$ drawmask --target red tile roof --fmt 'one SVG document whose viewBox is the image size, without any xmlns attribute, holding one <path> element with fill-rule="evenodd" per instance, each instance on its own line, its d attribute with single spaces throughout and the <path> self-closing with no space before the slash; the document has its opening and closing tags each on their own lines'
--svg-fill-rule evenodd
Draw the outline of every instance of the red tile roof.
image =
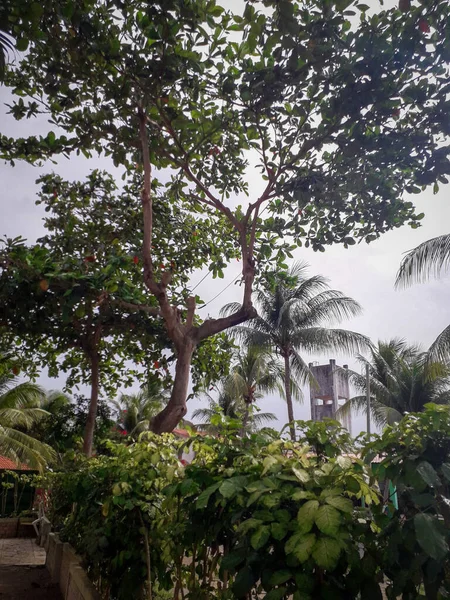
<svg viewBox="0 0 450 600">
<path fill-rule="evenodd" d="M 28 466 L 22 463 L 20 465 L 9 459 L 3 456 L 0 456 L 0 470 L 15 470 L 22 471 L 33 470 Z"/>
</svg>

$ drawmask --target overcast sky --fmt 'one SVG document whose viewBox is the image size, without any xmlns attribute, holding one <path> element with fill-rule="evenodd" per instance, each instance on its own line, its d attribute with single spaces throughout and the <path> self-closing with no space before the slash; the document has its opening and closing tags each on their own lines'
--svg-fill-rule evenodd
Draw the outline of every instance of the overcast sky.
<svg viewBox="0 0 450 600">
<path fill-rule="evenodd" d="M 310 274 L 319 273 L 329 278 L 330 285 L 357 300 L 364 308 L 363 315 L 345 323 L 345 327 L 367 335 L 374 341 L 400 337 L 427 348 L 440 332 L 448 325 L 450 318 L 450 292 L 449 279 L 445 277 L 402 291 L 394 291 L 395 276 L 403 254 L 423 241 L 438 235 L 449 233 L 450 207 L 448 200 L 450 188 L 443 186 L 437 195 L 429 191 L 411 198 L 419 212 L 425 212 L 425 217 L 420 228 L 414 231 L 406 226 L 383 235 L 379 240 L 368 245 L 364 243 L 345 249 L 339 246 L 327 247 L 325 253 L 315 253 L 306 249 L 297 249 L 294 259 L 307 261 L 311 265 Z M 43 233 L 42 219 L 43 209 L 35 205 L 37 187 L 35 181 L 39 175 L 54 170 L 68 179 L 81 178 L 95 168 L 107 168 L 114 173 L 111 163 L 104 159 L 87 160 L 77 157 L 61 160 L 55 165 L 48 164 L 44 167 L 33 167 L 24 163 L 17 163 L 15 167 L 0 164 L 0 176 L 2 191 L 0 198 L 0 236 L 22 236 L 32 242 Z M 5 114 L 4 103 L 10 101 L 6 92 L 0 88 L 0 131 L 7 135 L 21 135 L 45 132 L 46 123 L 34 121 L 16 122 Z M 213 280 L 210 276 L 196 290 L 205 301 L 211 299 L 237 276 L 239 265 L 235 263 L 226 271 L 224 280 Z M 233 285 L 201 312 L 216 316 L 220 308 L 227 302 L 240 301 L 240 287 Z M 285 406 L 282 401 L 272 397 L 261 401 L 261 410 L 277 413 L 279 420 L 277 426 L 285 423 Z M 304 357 L 322 363 L 336 357 L 339 364 L 347 363 L 352 367 L 357 367 L 354 358 L 347 356 L 326 356 Z M 297 418 L 309 418 L 310 414 L 308 396 L 303 404 L 295 408 Z M 39 382 L 47 388 L 61 387 L 62 381 L 50 380 L 44 372 Z M 256 193 L 262 184 L 255 171 L 250 177 L 250 189 Z M 354 434 L 364 427 L 365 418 L 354 418 Z M 188 416 L 199 403 L 190 401 Z M 193 277 L 193 285 L 201 279 L 202 272 Z M 242 4 L 239 0 L 230 3 L 235 6 Z"/>
</svg>

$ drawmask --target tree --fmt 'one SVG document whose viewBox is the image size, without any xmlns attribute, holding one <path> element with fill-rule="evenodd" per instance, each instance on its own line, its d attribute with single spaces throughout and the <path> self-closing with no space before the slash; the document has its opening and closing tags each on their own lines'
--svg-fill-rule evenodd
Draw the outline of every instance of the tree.
<svg viewBox="0 0 450 600">
<path fill-rule="evenodd" d="M 8 160 L 22 159 L 33 162 L 65 152 L 104 153 L 125 170 L 125 178 L 140 174 L 143 221 L 143 279 L 148 291 L 148 306 L 155 304 L 177 358 L 171 399 L 152 424 L 156 432 L 171 431 L 185 414 L 191 361 L 197 347 L 205 339 L 257 316 L 251 300 L 254 284 L 276 260 L 282 266 L 296 244 L 323 250 L 327 244 L 372 241 L 384 232 L 405 223 L 416 226 L 422 217 L 404 197 L 405 192 L 416 193 L 450 173 L 449 148 L 440 143 L 440 136 L 449 132 L 447 99 L 449 40 L 445 33 L 450 11 L 447 0 L 424 4 L 413 1 L 406 11 L 383 10 L 369 18 L 366 6 L 354 0 L 321 1 L 266 0 L 246 4 L 243 15 L 232 15 L 214 2 L 120 0 L 43 0 L 39 5 L 39 34 L 14 1 L 10 16 L 13 31 L 29 49 L 18 66 L 7 71 L 6 82 L 18 96 L 10 110 L 17 119 L 47 112 L 59 131 L 51 131 L 44 137 L 0 138 L 0 154 Z M 171 272 L 159 272 L 154 252 L 155 174 L 165 169 L 165 203 L 182 199 L 189 211 L 227 224 L 220 237 L 231 240 L 241 254 L 243 295 L 236 313 L 196 323 L 196 297 L 174 298 Z M 248 194 L 248 165 L 257 156 L 264 189 L 236 207 L 231 197 Z M 210 258 L 210 270 L 220 276 L 227 260 L 221 255 Z M 352 8 L 361 13 L 361 20 L 348 21 Z"/>
<path fill-rule="evenodd" d="M 256 293 L 258 316 L 249 321 L 248 325 L 235 328 L 234 332 L 244 343 L 264 349 L 281 356 L 284 362 L 284 390 L 287 406 L 291 437 L 295 439 L 294 415 L 292 397 L 292 387 L 309 381 L 313 386 L 315 381 L 306 362 L 302 358 L 301 353 L 305 351 L 312 353 L 322 353 L 330 350 L 351 352 L 368 345 L 369 341 L 365 336 L 351 331 L 328 328 L 327 324 L 357 315 L 361 309 L 358 303 L 335 290 L 328 289 L 327 280 L 321 276 L 306 277 L 307 264 L 303 263 L 295 263 L 285 276 L 280 276 L 271 288 L 262 289 Z M 237 310 L 233 304 L 224 308 L 225 313 Z"/>
<path fill-rule="evenodd" d="M 136 436 L 142 432 L 150 430 L 152 420 L 162 409 L 168 400 L 167 392 L 163 390 L 159 381 L 149 381 L 140 391 L 134 394 L 122 394 L 118 401 L 112 402 L 117 414 L 117 423 L 121 434 L 124 435 Z"/>
<path fill-rule="evenodd" d="M 120 383 L 130 384 L 134 377 L 152 373 L 152 377 L 162 377 L 169 386 L 171 380 L 168 367 L 175 357 L 162 353 L 171 343 L 155 316 L 156 306 L 144 306 L 145 297 L 141 272 L 142 221 L 139 214 L 138 194 L 133 188 L 133 182 L 119 191 L 112 177 L 96 170 L 91 173 L 85 182 L 68 182 L 53 174 L 39 179 L 41 186 L 38 203 L 44 205 L 47 215 L 44 220 L 46 235 L 30 247 L 22 239 L 8 240 L 0 253 L 0 299 L 4 307 L 1 326 L 15 337 L 16 350 L 32 358 L 32 366 L 45 365 L 54 377 L 61 371 L 68 372 L 66 387 L 69 391 L 80 382 L 91 384 L 91 394 L 84 438 L 84 451 L 89 455 L 92 449 L 98 401 L 102 390 L 114 396 Z M 154 235 L 160 248 L 159 269 L 171 271 L 175 295 L 183 295 L 191 271 L 204 263 L 205 257 L 217 252 L 219 245 L 211 245 L 204 234 L 209 225 L 207 220 L 184 214 L 178 206 L 166 206 L 155 201 Z M 221 365 L 221 359 L 228 354 L 225 341 L 215 338 L 215 359 L 209 366 Z M 202 234 L 198 242 L 192 234 L 193 230 Z M 225 243 L 219 246 L 226 253 Z"/>
<path fill-rule="evenodd" d="M 450 259 L 450 235 L 446 234 L 426 241 L 407 253 L 401 263 L 396 282 L 396 287 L 407 286 L 415 282 L 426 281 L 430 276 L 438 277 L 442 271 L 448 270 Z M 432 361 L 448 361 L 450 357 L 450 324 L 441 332 L 428 350 L 428 355 Z"/>
<path fill-rule="evenodd" d="M 429 351 L 423 352 L 418 347 L 408 345 L 404 340 L 395 339 L 385 342 L 378 342 L 377 348 L 371 348 L 369 360 L 359 355 L 358 360 L 362 366 L 369 365 L 371 400 L 371 414 L 377 424 L 381 426 L 398 421 L 407 413 L 424 411 L 427 403 L 444 404 L 450 404 L 450 366 L 446 363 L 435 362 L 430 359 Z M 366 392 L 366 376 L 355 373 L 350 373 L 350 380 L 361 394 L 352 398 L 339 409 L 338 413 L 344 414 L 351 409 L 355 411 L 366 412 L 367 407 Z"/>
<path fill-rule="evenodd" d="M 34 468 L 41 469 L 54 458 L 54 452 L 48 445 L 37 440 L 26 432 L 49 413 L 39 407 L 45 395 L 43 389 L 31 383 L 18 383 L 18 378 L 12 373 L 11 369 L 17 370 L 18 368 L 8 356 L 0 356 L 0 454 L 9 458 L 17 464 L 25 463 Z"/>
</svg>

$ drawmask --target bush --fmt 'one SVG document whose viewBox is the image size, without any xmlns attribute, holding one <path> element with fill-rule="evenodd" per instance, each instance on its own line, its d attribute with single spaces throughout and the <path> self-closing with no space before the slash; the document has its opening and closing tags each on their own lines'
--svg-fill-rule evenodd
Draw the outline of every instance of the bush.
<svg viewBox="0 0 450 600">
<path fill-rule="evenodd" d="M 232 436 L 222 439 L 199 436 L 184 442 L 168 434 L 159 437 L 147 433 L 140 442 L 128 447 L 110 444 L 110 455 L 81 462 L 75 471 L 52 476 L 52 520 L 62 523 L 61 535 L 83 556 L 93 581 L 101 582 L 112 598 L 164 598 L 164 590 L 172 590 L 169 597 L 196 599 L 264 598 L 274 600 L 382 598 L 380 584 L 388 577 L 387 597 L 419 598 L 422 590 L 430 600 L 446 597 L 448 560 L 448 484 L 450 473 L 449 445 L 450 422 L 448 410 L 429 407 L 423 415 L 408 415 L 399 425 L 367 444 L 362 453 L 351 446 L 350 438 L 334 422 L 301 424 L 304 438 L 296 443 L 253 436 L 244 440 Z M 396 510 L 390 497 L 382 502 L 371 463 L 377 454 L 377 478 L 390 478 L 397 487 L 399 506 Z M 187 442 L 197 451 L 193 463 L 184 468 L 178 458 Z"/>
</svg>

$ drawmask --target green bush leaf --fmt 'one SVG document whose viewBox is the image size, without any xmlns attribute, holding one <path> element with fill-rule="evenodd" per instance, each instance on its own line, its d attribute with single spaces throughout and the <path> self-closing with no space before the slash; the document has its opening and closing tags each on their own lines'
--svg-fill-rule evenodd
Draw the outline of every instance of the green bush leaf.
<svg viewBox="0 0 450 600">
<path fill-rule="evenodd" d="M 220 487 L 221 483 L 222 482 L 218 482 L 218 483 L 212 485 L 205 489 L 198 497 L 196 503 L 196 508 L 199 509 L 204 508 L 207 506 L 209 499 L 214 492 Z"/>
<path fill-rule="evenodd" d="M 255 581 L 255 579 L 250 567 L 246 566 L 238 572 L 232 587 L 234 594 L 239 598 L 245 597 L 251 589 Z"/>
<path fill-rule="evenodd" d="M 312 555 L 318 566 L 324 569 L 331 570 L 336 566 L 341 552 L 341 545 L 339 541 L 330 537 L 323 536 L 318 539 L 313 550 Z"/>
<path fill-rule="evenodd" d="M 267 525 L 262 525 L 255 531 L 251 537 L 251 546 L 256 550 L 257 550 L 264 546 L 270 537 L 270 527 Z"/>
<path fill-rule="evenodd" d="M 341 518 L 340 514 L 338 510 L 332 506 L 328 505 L 324 505 L 319 508 L 315 516 L 315 522 L 320 531 L 325 534 L 334 537 L 338 533 L 341 522 Z"/>
<path fill-rule="evenodd" d="M 288 527 L 287 523 L 283 523 L 273 522 L 271 525 L 271 532 L 274 539 L 278 540 L 282 540 L 286 535 L 288 531 Z"/>
<path fill-rule="evenodd" d="M 303 469 L 298 468 L 296 467 L 292 467 L 292 470 L 296 477 L 303 483 L 307 483 L 310 479 L 310 477 L 308 473 Z"/>
<path fill-rule="evenodd" d="M 282 587 L 270 591 L 264 596 L 265 600 L 284 600 L 287 589 L 286 587 Z"/>
<path fill-rule="evenodd" d="M 437 561 L 442 560 L 447 554 L 449 550 L 445 537 L 441 532 L 439 527 L 439 523 L 436 516 L 420 513 L 415 515 L 414 522 L 417 540 L 419 544 L 426 553 L 429 556 Z"/>
<path fill-rule="evenodd" d="M 311 529 L 314 523 L 315 517 L 317 512 L 319 508 L 319 502 L 316 500 L 309 500 L 303 505 L 301 507 L 298 512 L 297 519 L 300 526 L 300 533 L 308 533 Z"/>
<path fill-rule="evenodd" d="M 289 580 L 292 576 L 292 575 L 291 571 L 287 570 L 279 570 L 272 574 L 270 578 L 269 583 L 272 585 L 280 585 L 284 583 Z"/>
<path fill-rule="evenodd" d="M 432 487 L 438 487 L 442 485 L 441 481 L 432 465 L 426 461 L 422 461 L 417 467 L 417 472 L 423 480 L 428 485 Z"/>
<path fill-rule="evenodd" d="M 353 512 L 353 504 L 351 500 L 347 498 L 340 496 L 330 496 L 325 499 L 326 503 L 332 506 L 342 512 L 350 514 Z"/>
<path fill-rule="evenodd" d="M 441 467 L 442 472 L 444 476 L 447 481 L 450 481 L 450 464 L 446 463 L 443 463 Z"/>
<path fill-rule="evenodd" d="M 315 544 L 316 538 L 315 534 L 309 534 L 305 535 L 298 533 L 296 533 L 289 539 L 285 546 L 285 552 L 288 554 L 294 554 L 300 562 L 305 562 L 309 557 Z"/>
</svg>

